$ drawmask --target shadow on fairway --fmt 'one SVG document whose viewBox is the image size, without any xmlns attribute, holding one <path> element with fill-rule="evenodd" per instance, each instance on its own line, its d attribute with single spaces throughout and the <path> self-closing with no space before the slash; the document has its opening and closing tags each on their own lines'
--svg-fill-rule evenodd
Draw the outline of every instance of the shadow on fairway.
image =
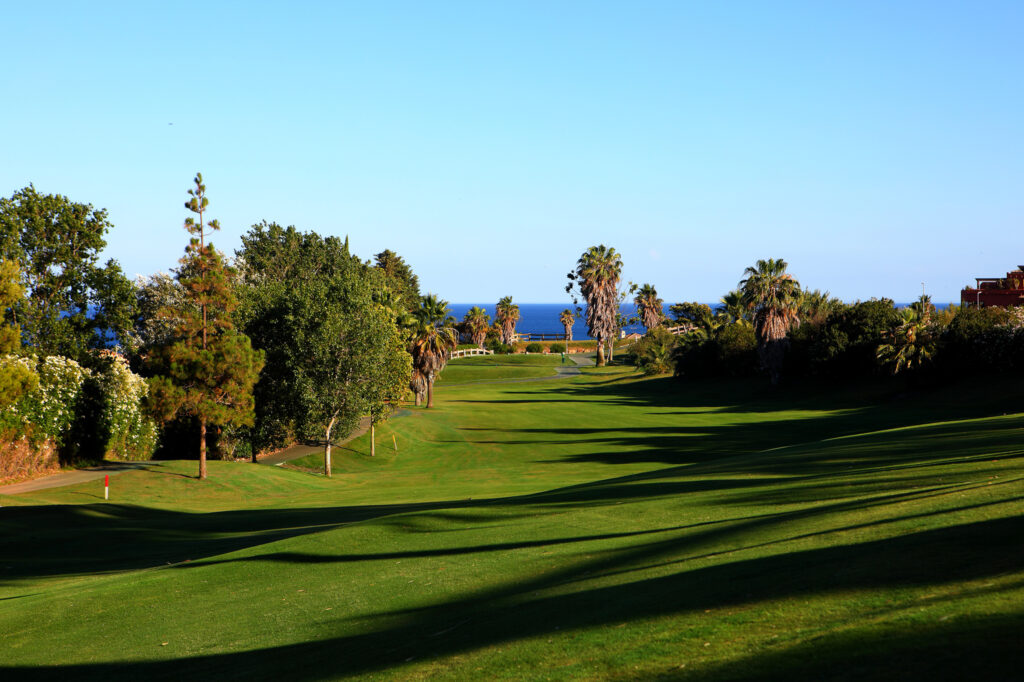
<svg viewBox="0 0 1024 682">
<path fill-rule="evenodd" d="M 658 617 L 882 588 L 915 588 L 993 579 L 992 585 L 969 586 L 979 595 L 1021 587 L 1006 578 L 1024 571 L 1024 516 L 1001 517 L 842 545 L 792 552 L 789 542 L 817 535 L 895 523 L 916 517 L 892 515 L 859 525 L 800 531 L 801 522 L 984 486 L 1005 492 L 992 502 L 917 514 L 938 516 L 989 504 L 997 517 L 997 506 L 1020 501 L 1009 486 L 1020 479 L 987 481 L 957 467 L 987 458 L 1020 459 L 1020 417 L 930 426 L 830 442 L 827 451 L 816 443 L 769 453 L 766 448 L 846 434 L 859 423 L 860 429 L 910 424 L 929 415 L 928 409 L 899 411 L 850 399 L 846 413 L 813 419 L 701 428 L 577 429 L 511 429 L 504 432 L 524 443 L 542 445 L 566 436 L 606 448 L 577 458 L 687 464 L 527 495 L 482 501 L 454 500 L 412 504 L 219 512 L 195 514 L 116 505 L 95 505 L 4 508 L 0 523 L 0 580 L 123 570 L 174 563 L 183 571 L 196 564 L 237 563 L 242 576 L 247 562 L 338 563 L 493 552 L 622 538 L 622 545 L 536 576 L 419 609 L 380 614 L 381 626 L 359 634 L 328 633 L 321 640 L 255 650 L 168 660 L 30 667 L 0 666 L 3 679 L 319 679 L 375 673 L 409 661 L 445 657 L 552 633 Z M 918 629 L 913 619 L 895 620 L 906 604 L 873 607 L 885 630 L 852 629 L 783 650 L 770 649 L 700 674 L 707 679 L 862 679 L 882 676 L 908 680 L 1016 678 L 1024 661 L 1024 611 L 958 620 Z M 736 515 L 719 521 L 605 534 L 585 534 L 471 546 L 460 545 L 396 552 L 320 554 L 273 552 L 223 560 L 216 556 L 282 539 L 399 514 L 463 515 L 467 522 L 486 520 L 488 510 L 529 517 L 570 506 L 583 507 L 715 491 L 722 493 L 720 503 L 736 507 Z M 632 383 L 580 387 L 613 392 L 625 401 L 669 402 L 669 391 L 646 398 Z M 744 515 L 744 506 L 756 502 L 815 506 Z M 666 680 L 684 676 L 681 669 L 663 671 Z M 973 408 L 991 415 L 992 402 Z M 754 548 L 770 554 L 744 559 Z M 728 409 L 747 409 L 735 400 Z"/>
<path fill-rule="evenodd" d="M 693 539 L 688 536 L 639 545 L 607 558 L 468 598 L 399 614 L 403 622 L 371 632 L 258 650 L 172 660 L 34 667 L 0 666 L 4 679 L 281 679 L 310 680 L 372 673 L 413 660 L 447 656 L 532 636 L 673 614 L 696 613 L 775 600 L 884 587 L 919 587 L 997 577 L 1024 568 L 1023 518 L 1012 517 L 949 527 L 868 542 L 688 568 L 684 560 L 675 574 L 607 586 L 597 586 L 568 593 L 559 588 L 569 582 L 589 583 L 596 575 L 690 550 Z M 888 621 L 883 633 L 854 629 L 788 649 L 761 654 L 705 673 L 707 679 L 762 679 L 794 674 L 803 679 L 861 679 L 882 676 L 919 680 L 976 678 L 979 670 L 989 679 L 1013 679 L 1024 659 L 1021 611 L 984 618 L 964 619 L 919 630 L 912 621 Z M 998 592 L 1009 587 L 992 585 L 975 587 L 975 594 Z M 933 597 L 929 603 L 940 604 L 944 597 Z"/>
</svg>

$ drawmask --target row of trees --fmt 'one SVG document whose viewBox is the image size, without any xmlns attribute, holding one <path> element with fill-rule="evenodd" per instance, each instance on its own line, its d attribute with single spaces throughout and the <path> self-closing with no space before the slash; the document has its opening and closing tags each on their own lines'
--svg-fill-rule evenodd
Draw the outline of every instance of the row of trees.
<svg viewBox="0 0 1024 682">
<path fill-rule="evenodd" d="M 108 225 L 105 212 L 27 187 L 0 202 L 0 286 L 6 325 L 0 328 L 0 383 L 5 443 L 34 427 L 20 393 L 31 394 L 47 366 L 54 357 L 83 369 L 75 375 L 87 376 L 96 367 L 116 361 L 134 380 L 137 407 L 162 423 L 161 447 L 177 457 L 190 450 L 200 457 L 200 477 L 205 477 L 208 447 L 218 453 L 267 450 L 295 438 L 317 438 L 325 443 L 329 471 L 331 442 L 350 431 L 364 415 L 374 424 L 385 418 L 418 376 L 425 379 L 427 393 L 453 342 L 444 301 L 419 295 L 417 278 L 399 255 L 386 250 L 367 263 L 349 253 L 348 242 L 266 222 L 252 226 L 230 264 L 208 239 L 220 226 L 208 217 L 209 200 L 201 175 L 197 175 L 185 206 L 191 215 L 184 223 L 190 239 L 174 276 L 159 274 L 131 283 L 115 261 L 97 264 Z"/>
<path fill-rule="evenodd" d="M 767 259 L 747 268 L 737 288 L 722 298 L 716 309 L 691 301 L 670 306 L 671 320 L 644 317 L 649 332 L 632 350 L 637 363 L 648 375 L 673 371 L 680 377 L 737 376 L 763 371 L 774 385 L 785 376 L 858 377 L 873 374 L 906 374 L 916 381 L 928 376 L 963 374 L 989 370 L 1009 371 L 1024 367 L 1024 310 L 951 306 L 939 312 L 926 295 L 902 310 L 890 299 L 875 299 L 846 304 L 819 290 L 803 290 L 782 259 Z M 650 305 L 662 306 L 661 301 L 646 295 Z M 667 326 L 672 324 L 676 334 L 669 333 Z"/>
</svg>

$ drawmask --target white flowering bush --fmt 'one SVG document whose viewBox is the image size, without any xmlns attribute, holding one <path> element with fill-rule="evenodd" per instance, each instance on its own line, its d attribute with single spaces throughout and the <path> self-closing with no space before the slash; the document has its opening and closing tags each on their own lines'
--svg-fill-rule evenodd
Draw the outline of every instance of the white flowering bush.
<svg viewBox="0 0 1024 682">
<path fill-rule="evenodd" d="M 91 373 L 72 360 L 59 356 L 49 356 L 38 362 L 32 357 L 8 357 L 4 361 L 22 364 L 25 368 L 33 371 L 38 377 L 38 383 L 35 389 L 27 393 L 16 403 L 8 409 L 7 422 L 16 421 L 24 428 L 30 427 L 33 437 L 53 440 L 58 446 L 66 444 L 81 401 L 83 385 Z"/>
<path fill-rule="evenodd" d="M 6 356 L 0 359 L 0 364 L 16 364 L 39 379 L 35 388 L 27 392 L 0 413 L 0 429 L 12 439 L 26 436 L 39 448 L 48 443 L 59 450 L 64 461 L 82 458 L 91 459 L 107 456 L 119 459 L 144 460 L 152 457 L 158 437 L 158 426 L 144 411 L 143 404 L 147 391 L 146 381 L 131 372 L 126 361 L 115 353 L 103 353 L 109 358 L 98 370 L 90 371 L 72 360 L 58 356 L 49 356 L 40 361 L 33 357 Z"/>
<path fill-rule="evenodd" d="M 158 435 L 157 424 L 143 411 L 143 404 L 148 388 L 147 382 L 141 377 L 131 372 L 126 361 L 115 354 L 106 368 L 95 376 L 101 402 L 99 431 L 106 439 L 105 454 L 119 459 L 132 460 L 145 460 L 151 457 L 156 446 Z"/>
</svg>

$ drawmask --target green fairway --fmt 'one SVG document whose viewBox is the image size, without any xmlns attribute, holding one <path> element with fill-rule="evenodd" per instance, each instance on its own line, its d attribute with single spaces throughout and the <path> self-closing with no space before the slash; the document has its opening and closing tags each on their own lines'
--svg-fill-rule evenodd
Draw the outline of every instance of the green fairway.
<svg viewBox="0 0 1024 682">
<path fill-rule="evenodd" d="M 109 503 L 99 482 L 0 499 L 0 675 L 5 679 L 633 679 L 1013 679 L 1024 664 L 1024 415 L 1014 413 L 1018 393 L 1013 383 L 965 385 L 915 392 L 867 383 L 841 391 L 815 385 L 771 390 L 763 380 L 684 384 L 668 379 L 639 380 L 630 368 L 586 369 L 577 377 L 507 382 L 554 375 L 559 356 L 490 356 L 455 360 L 437 384 L 434 409 L 415 408 L 377 429 L 377 457 L 370 458 L 367 434 L 335 450 L 334 477 L 247 463 L 211 462 L 209 481 L 195 480 L 195 462 L 162 462 L 113 477 Z"/>
<path fill-rule="evenodd" d="M 573 366 L 572 360 L 566 358 L 563 363 L 560 354 L 548 355 L 533 354 L 499 355 L 492 355 L 457 358 L 449 362 L 437 380 L 437 386 L 500 380 L 551 377 L 555 376 L 555 368 L 559 366 Z"/>
</svg>

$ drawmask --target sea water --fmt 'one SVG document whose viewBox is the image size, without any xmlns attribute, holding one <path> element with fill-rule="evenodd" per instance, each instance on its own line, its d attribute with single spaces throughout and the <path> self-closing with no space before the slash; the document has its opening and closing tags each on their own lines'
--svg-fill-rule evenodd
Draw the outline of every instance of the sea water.
<svg viewBox="0 0 1024 682">
<path fill-rule="evenodd" d="M 577 307 L 570 303 L 517 303 L 520 311 L 520 318 L 516 325 L 516 333 L 551 334 L 564 335 L 564 327 L 559 318 L 562 311 L 568 309 L 575 312 Z M 483 308 L 494 322 L 496 303 L 456 303 L 449 305 L 452 317 L 461 322 L 469 309 L 475 305 Z M 579 315 L 573 324 L 573 340 L 586 340 L 592 338 L 588 335 L 585 319 L 585 306 L 581 305 Z M 621 314 L 628 319 L 638 315 L 633 304 L 620 305 Z M 624 326 L 625 333 L 637 332 L 643 334 L 646 330 L 640 323 Z M 665 315 L 671 317 L 668 312 L 668 304 L 664 308 Z"/>
</svg>

